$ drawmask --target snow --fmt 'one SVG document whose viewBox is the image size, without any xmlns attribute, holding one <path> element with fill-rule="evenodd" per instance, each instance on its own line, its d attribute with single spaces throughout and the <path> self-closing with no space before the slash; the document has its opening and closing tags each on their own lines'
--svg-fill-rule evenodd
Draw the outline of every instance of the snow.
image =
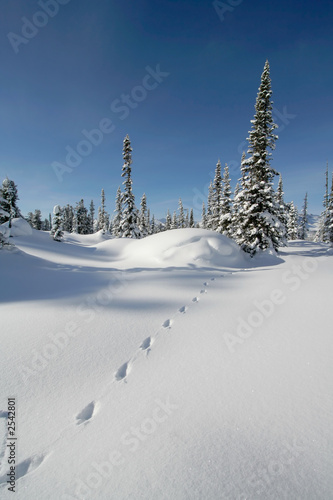
<svg viewBox="0 0 333 500">
<path fill-rule="evenodd" d="M 333 261 L 332 250 L 320 243 L 294 241 L 277 256 L 272 252 L 263 252 L 252 259 L 226 237 L 200 229 L 184 229 L 165 232 L 139 240 L 113 239 L 99 233 L 87 236 L 65 234 L 63 242 L 54 242 L 48 233 L 33 230 L 25 233 L 20 221 L 14 221 L 12 232 L 15 251 L 0 251 L 1 301 L 0 495 L 4 499 L 12 497 L 5 483 L 8 470 L 6 441 L 7 397 L 16 396 L 18 433 L 15 499 L 19 500 L 118 499 L 237 499 L 327 499 L 333 496 L 333 439 L 331 300 Z"/>
<path fill-rule="evenodd" d="M 13 227 L 9 228 L 9 223 L 7 222 L 1 225 L 1 231 L 6 237 L 13 236 L 28 236 L 32 234 L 32 229 L 29 223 L 22 218 L 14 218 L 12 221 L 12 226 Z"/>
</svg>

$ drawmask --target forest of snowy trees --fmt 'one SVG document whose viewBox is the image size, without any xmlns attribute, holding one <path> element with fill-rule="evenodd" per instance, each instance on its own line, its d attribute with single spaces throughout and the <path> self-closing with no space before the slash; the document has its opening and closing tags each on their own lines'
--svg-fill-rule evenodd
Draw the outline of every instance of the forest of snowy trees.
<svg viewBox="0 0 333 500">
<path fill-rule="evenodd" d="M 199 227 L 218 232 L 235 240 L 243 250 L 252 256 L 259 250 L 272 249 L 277 250 L 286 244 L 287 240 L 307 239 L 308 221 L 308 201 L 306 193 L 300 214 L 293 202 L 285 202 L 284 198 L 282 177 L 271 166 L 272 155 L 277 137 L 274 132 L 277 127 L 273 120 L 271 98 L 272 94 L 269 63 L 266 61 L 255 105 L 255 113 L 249 133 L 247 153 L 243 153 L 241 163 L 241 176 L 232 195 L 230 175 L 228 165 L 222 170 L 220 159 L 216 164 L 215 175 L 210 185 L 206 203 L 203 203 L 201 221 L 194 222 L 193 209 L 185 209 L 180 198 L 177 210 L 167 211 L 165 222 L 156 221 L 148 208 L 146 194 L 141 195 L 140 208 L 136 207 L 134 193 L 132 187 L 132 151 L 130 139 L 127 134 L 123 143 L 123 165 L 121 175 L 123 179 L 122 190 L 120 186 L 116 192 L 114 213 L 110 215 L 106 210 L 106 200 L 104 189 L 101 190 L 101 204 L 96 213 L 93 201 L 86 207 L 82 198 L 74 207 L 68 204 L 63 207 L 56 205 L 48 219 L 42 220 L 40 209 L 28 213 L 26 219 L 34 229 L 48 231 L 56 241 L 61 241 L 65 231 L 81 234 L 91 234 L 99 231 L 117 238 L 141 238 L 162 231 Z M 22 217 L 17 205 L 18 195 L 14 181 L 5 178 L 0 189 L 0 224 L 8 222 L 10 227 L 12 218 Z M 333 244 L 333 180 L 329 191 L 329 177 L 327 164 L 324 206 L 315 240 Z M 274 179 L 279 175 L 278 188 L 274 191 Z M 0 232 L 0 247 L 6 243 L 4 237 Z"/>
</svg>

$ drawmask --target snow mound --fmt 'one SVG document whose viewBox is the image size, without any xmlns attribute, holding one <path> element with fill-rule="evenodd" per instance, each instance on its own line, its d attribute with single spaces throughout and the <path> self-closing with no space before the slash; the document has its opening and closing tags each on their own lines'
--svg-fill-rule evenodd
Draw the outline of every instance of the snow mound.
<svg viewBox="0 0 333 500">
<path fill-rule="evenodd" d="M 12 226 L 10 229 L 8 221 L 0 226 L 0 231 L 7 237 L 11 236 L 15 237 L 22 236 L 30 236 L 32 233 L 32 229 L 29 223 L 22 218 L 16 218 L 12 220 Z"/>
<path fill-rule="evenodd" d="M 76 233 L 71 233 L 64 231 L 63 242 L 74 244 L 82 246 L 95 246 L 100 243 L 114 238 L 109 234 L 103 234 L 102 230 L 95 233 L 86 235 L 80 235 Z"/>
<path fill-rule="evenodd" d="M 98 244 L 97 254 L 105 258 L 108 254 L 114 258 L 122 268 L 129 267 L 161 268 L 166 267 L 219 267 L 223 266 L 234 267 L 243 267 L 245 262 L 244 256 L 237 244 L 225 236 L 211 231 L 200 229 L 179 229 L 152 235 L 140 240 L 112 240 Z"/>
</svg>

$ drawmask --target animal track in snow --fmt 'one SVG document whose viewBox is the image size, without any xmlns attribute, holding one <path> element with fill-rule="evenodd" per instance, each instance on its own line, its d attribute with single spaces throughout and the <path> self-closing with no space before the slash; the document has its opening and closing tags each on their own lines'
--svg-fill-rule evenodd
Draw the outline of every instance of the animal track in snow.
<svg viewBox="0 0 333 500">
<path fill-rule="evenodd" d="M 199 297 L 194 297 L 192 300 L 192 302 L 196 303 L 197 302 L 200 300 Z"/>
<path fill-rule="evenodd" d="M 77 421 L 78 419 L 77 425 L 87 422 L 91 419 L 95 411 L 95 402 L 93 401 L 87 405 L 76 417 Z"/>
<path fill-rule="evenodd" d="M 179 312 L 184 314 L 184 312 L 185 314 L 188 308 L 187 306 L 183 306 L 179 308 Z"/>
<path fill-rule="evenodd" d="M 173 322 L 173 320 L 172 319 L 169 319 L 165 320 L 162 326 L 167 329 L 167 328 L 171 328 L 171 326 Z"/>
<path fill-rule="evenodd" d="M 207 293 L 207 290 L 206 289 L 202 289 L 201 291 L 200 289 L 200 294 Z"/>
<path fill-rule="evenodd" d="M 118 369 L 115 375 L 115 379 L 118 381 L 125 379 L 125 378 L 128 374 L 129 370 L 129 362 L 126 362 Z"/>
<path fill-rule="evenodd" d="M 151 337 L 149 337 L 145 339 L 142 343 L 140 347 L 143 351 L 149 350 L 150 346 L 151 348 L 152 341 Z"/>
<path fill-rule="evenodd" d="M 35 455 L 31 457 L 30 457 L 16 465 L 16 470 L 15 472 L 16 480 L 28 474 L 29 474 L 35 470 L 41 465 L 45 458 L 45 455 L 41 454 L 42 455 Z M 4 475 L 0 477 L 0 484 L 6 483 L 8 478 L 6 474 L 4 474 Z"/>
<path fill-rule="evenodd" d="M 204 286 L 206 287 L 210 285 L 209 284 L 208 282 L 204 282 L 203 285 Z"/>
<path fill-rule="evenodd" d="M 215 277 L 213 277 L 212 276 L 211 281 L 215 281 Z"/>
</svg>

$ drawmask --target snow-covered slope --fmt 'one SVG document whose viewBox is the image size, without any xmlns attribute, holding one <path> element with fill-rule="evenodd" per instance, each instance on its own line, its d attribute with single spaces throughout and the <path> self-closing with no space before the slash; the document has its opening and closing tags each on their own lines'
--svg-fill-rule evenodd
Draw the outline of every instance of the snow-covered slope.
<svg viewBox="0 0 333 500">
<path fill-rule="evenodd" d="M 333 455 L 332 382 L 331 288 L 333 268 L 332 250 L 324 245 L 297 241 L 282 251 L 279 258 L 265 255 L 250 260 L 227 238 L 208 231 L 194 229 L 170 231 L 136 241 L 106 239 L 101 233 L 89 236 L 67 235 L 63 243 L 53 242 L 47 233 L 34 231 L 12 238 L 17 248 L 0 252 L 1 294 L 0 493 L 1 498 L 13 498 L 6 486 L 9 450 L 6 446 L 7 397 L 16 396 L 18 430 L 16 499 L 23 499 L 195 499 L 327 499 L 333 496 L 332 459 Z"/>
</svg>

